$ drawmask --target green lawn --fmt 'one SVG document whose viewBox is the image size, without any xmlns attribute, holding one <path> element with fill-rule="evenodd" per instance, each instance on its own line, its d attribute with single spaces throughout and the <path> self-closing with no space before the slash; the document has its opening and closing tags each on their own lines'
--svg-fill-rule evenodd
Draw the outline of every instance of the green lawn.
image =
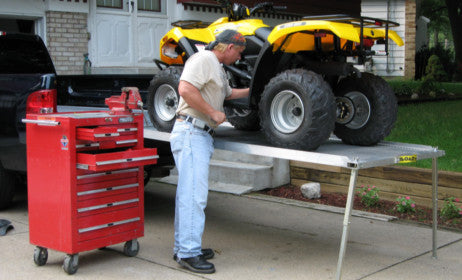
<svg viewBox="0 0 462 280">
<path fill-rule="evenodd" d="M 432 102 L 404 105 L 400 105 L 398 111 L 398 118 L 394 128 L 391 133 L 385 140 L 390 141 L 429 145 L 433 146 L 445 151 L 446 155 L 438 159 L 438 166 L 439 170 L 455 171 L 462 172 L 462 99 L 455 101 Z M 431 168 L 432 164 L 431 159 L 418 161 L 414 164 L 405 164 L 407 165 L 425 168 Z"/>
</svg>

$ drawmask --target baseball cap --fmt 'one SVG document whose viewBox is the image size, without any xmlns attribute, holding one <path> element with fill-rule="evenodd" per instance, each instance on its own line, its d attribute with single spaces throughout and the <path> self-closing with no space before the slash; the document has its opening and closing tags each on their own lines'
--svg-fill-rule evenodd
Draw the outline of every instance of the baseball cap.
<svg viewBox="0 0 462 280">
<path fill-rule="evenodd" d="M 230 29 L 227 29 L 220 33 L 216 36 L 215 41 L 212 41 L 207 47 L 207 49 L 211 50 L 212 49 L 219 43 L 230 44 L 232 44 L 240 46 L 244 46 L 246 45 L 246 41 L 243 35 L 240 33 L 234 30 Z"/>
</svg>

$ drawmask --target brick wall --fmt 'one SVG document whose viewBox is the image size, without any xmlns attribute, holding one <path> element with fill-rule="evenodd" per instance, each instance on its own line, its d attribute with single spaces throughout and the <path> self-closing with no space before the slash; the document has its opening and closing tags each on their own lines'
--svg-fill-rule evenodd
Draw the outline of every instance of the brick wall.
<svg viewBox="0 0 462 280">
<path fill-rule="evenodd" d="M 83 13 L 75 13 L 50 11 L 46 12 L 47 46 L 58 74 L 62 75 L 69 74 L 83 74 L 84 53 L 88 53 L 87 22 L 87 14 Z"/>
<path fill-rule="evenodd" d="M 415 46 L 416 38 L 416 0 L 406 0 L 406 7 L 405 30 L 405 78 L 409 79 L 413 79 L 415 75 L 415 54 L 416 50 Z"/>
</svg>

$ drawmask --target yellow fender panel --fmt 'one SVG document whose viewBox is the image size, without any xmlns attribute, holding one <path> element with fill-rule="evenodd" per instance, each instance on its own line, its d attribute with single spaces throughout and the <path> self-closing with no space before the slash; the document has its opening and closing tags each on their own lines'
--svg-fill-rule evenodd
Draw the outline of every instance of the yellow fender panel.
<svg viewBox="0 0 462 280">
<path fill-rule="evenodd" d="M 385 38 L 386 33 L 385 29 L 365 28 L 363 30 L 363 35 L 364 37 L 377 38 Z M 404 43 L 400 36 L 394 31 L 389 29 L 388 34 L 389 38 L 393 40 L 398 46 L 402 46 L 405 44 Z M 358 33 L 359 35 L 360 33 L 360 28 L 356 28 Z"/>
<path fill-rule="evenodd" d="M 269 43 L 273 44 L 277 40 L 286 35 L 302 31 L 325 30 L 329 30 L 338 36 L 338 37 L 356 42 L 360 41 L 358 32 L 356 30 L 351 24 L 316 20 L 312 20 L 308 21 L 297 21 L 283 24 L 276 26 L 268 38 Z"/>
</svg>

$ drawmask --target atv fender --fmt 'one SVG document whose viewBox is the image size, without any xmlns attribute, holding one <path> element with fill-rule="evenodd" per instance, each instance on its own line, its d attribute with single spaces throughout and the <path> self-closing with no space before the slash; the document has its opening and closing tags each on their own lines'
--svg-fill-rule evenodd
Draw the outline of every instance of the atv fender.
<svg viewBox="0 0 462 280">
<path fill-rule="evenodd" d="M 312 32 L 320 30 L 326 30 L 331 32 L 342 39 L 360 43 L 360 29 L 350 24 L 335 22 L 320 20 L 311 20 L 309 21 L 303 20 L 277 25 L 268 37 L 268 42 L 274 46 L 273 51 L 280 49 L 282 44 L 284 44 L 284 51 L 294 53 L 300 50 L 300 44 L 296 43 L 286 42 L 287 35 L 296 34 L 300 37 L 292 40 L 306 43 L 312 41 L 311 45 L 306 45 L 306 50 L 314 50 L 314 44 L 313 35 L 308 33 L 302 33 L 306 31 Z M 385 38 L 386 33 L 385 29 L 367 28 L 363 28 L 363 33 L 365 37 L 378 38 Z M 402 46 L 403 42 L 394 30 L 388 30 L 388 35 L 397 45 Z"/>
</svg>

